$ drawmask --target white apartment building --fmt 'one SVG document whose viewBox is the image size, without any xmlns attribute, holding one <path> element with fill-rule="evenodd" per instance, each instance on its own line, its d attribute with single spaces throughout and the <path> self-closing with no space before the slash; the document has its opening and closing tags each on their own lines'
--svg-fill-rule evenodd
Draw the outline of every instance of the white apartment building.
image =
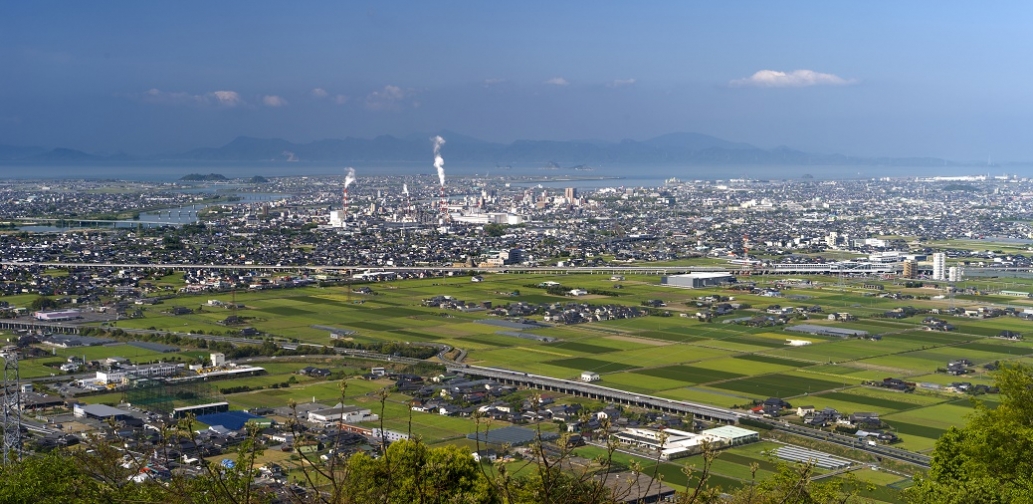
<svg viewBox="0 0 1033 504">
<path fill-rule="evenodd" d="M 946 255 L 944 252 L 933 253 L 933 273 L 932 278 L 935 280 L 947 280 Z"/>
</svg>

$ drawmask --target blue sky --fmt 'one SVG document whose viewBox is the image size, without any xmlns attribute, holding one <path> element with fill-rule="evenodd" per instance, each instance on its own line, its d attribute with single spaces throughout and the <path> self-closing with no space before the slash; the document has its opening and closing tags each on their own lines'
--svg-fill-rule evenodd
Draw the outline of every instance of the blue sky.
<svg viewBox="0 0 1033 504">
<path fill-rule="evenodd" d="M 1028 134 L 1033 116 L 1030 3 L 996 2 L 989 6 L 970 2 L 414 2 L 4 2 L 0 16 L 0 144 L 62 146 L 102 152 L 158 153 L 222 144 L 241 134 L 299 141 L 350 136 L 403 135 L 447 129 L 487 140 L 508 142 L 517 139 L 643 139 L 675 131 L 694 131 L 766 147 L 785 145 L 811 151 L 866 155 L 937 156 L 960 160 L 1033 160 Z"/>
</svg>

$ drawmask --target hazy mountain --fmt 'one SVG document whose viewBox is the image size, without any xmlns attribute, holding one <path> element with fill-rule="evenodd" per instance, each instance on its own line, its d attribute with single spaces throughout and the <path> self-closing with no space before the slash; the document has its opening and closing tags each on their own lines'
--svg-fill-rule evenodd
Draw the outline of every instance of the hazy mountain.
<svg viewBox="0 0 1033 504">
<path fill-rule="evenodd" d="M 41 162 L 72 162 L 95 161 L 104 159 L 104 157 L 91 154 L 79 150 L 63 148 L 56 148 L 51 150 L 25 158 L 27 160 Z"/>
<path fill-rule="evenodd" d="M 673 133 L 643 141 L 625 140 L 619 142 L 583 141 L 518 140 L 509 144 L 492 143 L 446 131 L 436 133 L 414 134 L 401 138 L 385 135 L 370 139 L 353 138 L 328 139 L 298 144 L 279 139 L 238 138 L 223 147 L 193 150 L 174 158 L 204 161 L 246 161 L 285 160 L 292 155 L 294 160 L 306 162 L 365 163 L 420 162 L 430 160 L 431 138 L 436 134 L 447 139 L 443 152 L 448 163 L 535 164 L 583 165 L 622 164 L 751 165 L 870 165 L 876 164 L 907 165 L 944 165 L 944 160 L 920 158 L 869 158 L 808 153 L 787 148 L 763 149 L 744 143 L 732 142 L 699 133 Z"/>
<path fill-rule="evenodd" d="M 438 134 L 447 140 L 442 152 L 448 163 L 478 163 L 504 165 L 518 164 L 547 166 L 668 165 L 874 165 L 929 166 L 950 164 L 943 160 L 930 158 L 870 158 L 832 154 L 814 154 L 783 147 L 764 149 L 748 144 L 733 142 L 698 133 L 673 133 L 642 141 L 628 140 L 613 142 L 590 140 L 561 141 L 541 140 L 520 140 L 507 144 L 489 142 L 448 131 L 416 133 L 400 138 L 385 134 L 371 139 L 350 137 L 299 143 L 277 138 L 239 137 L 220 147 L 200 148 L 177 154 L 144 158 L 131 158 L 125 155 L 101 156 L 70 149 L 45 150 L 41 148 L 0 146 L 0 161 L 87 163 L 129 161 L 268 162 L 299 162 L 357 164 L 417 163 L 431 160 L 432 137 Z"/>
<path fill-rule="evenodd" d="M 22 146 L 0 145 L 0 160 L 13 160 L 22 159 L 41 154 L 46 152 L 47 148 L 31 146 L 26 147 Z"/>
<path fill-rule="evenodd" d="M 715 148 L 734 150 L 750 150 L 758 148 L 749 144 L 732 142 L 704 134 L 680 132 L 681 133 L 672 133 L 653 138 L 642 142 L 644 144 L 655 148 L 676 151 L 697 151 L 706 149 Z"/>
</svg>

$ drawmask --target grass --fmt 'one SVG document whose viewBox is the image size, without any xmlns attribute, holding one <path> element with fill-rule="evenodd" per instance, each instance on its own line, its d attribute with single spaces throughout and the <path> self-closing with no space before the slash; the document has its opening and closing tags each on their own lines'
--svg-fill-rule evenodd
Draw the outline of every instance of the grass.
<svg viewBox="0 0 1033 504">
<path fill-rule="evenodd" d="M 608 347 L 577 342 L 570 341 L 548 344 L 547 346 L 563 350 L 570 350 L 583 353 L 592 354 L 599 354 L 613 352 L 617 351 L 617 349 Z"/>
<path fill-rule="evenodd" d="M 849 393 L 837 392 L 830 392 L 816 396 L 825 399 L 829 399 L 883 408 L 889 410 L 903 410 L 913 408 L 917 406 L 911 403 L 878 398 Z"/>
<path fill-rule="evenodd" d="M 784 398 L 843 387 L 845 384 L 819 379 L 813 379 L 785 374 L 775 374 L 734 380 L 711 385 L 711 387 L 761 396 L 780 397 Z"/>
<path fill-rule="evenodd" d="M 546 361 L 546 364 L 572 369 L 588 371 L 594 371 L 598 373 L 609 373 L 627 370 L 636 368 L 634 366 L 596 359 L 581 357 L 562 359 Z"/>
<path fill-rule="evenodd" d="M 900 435 L 912 435 L 932 439 L 936 439 L 946 432 L 946 429 L 925 425 L 921 425 L 899 421 L 890 421 L 886 422 L 897 431 Z"/>
<path fill-rule="evenodd" d="M 529 332 L 562 339 L 550 344 L 495 334 L 503 328 L 474 322 L 490 317 L 483 312 L 465 313 L 423 307 L 420 300 L 444 294 L 472 302 L 491 301 L 496 307 L 515 302 L 547 303 L 575 301 L 523 286 L 554 279 L 569 287 L 613 288 L 607 276 L 586 274 L 554 275 L 485 275 L 485 283 L 471 284 L 468 278 L 441 278 L 400 281 L 374 285 L 375 297 L 350 294 L 344 286 L 236 293 L 236 300 L 247 307 L 236 314 L 250 318 L 249 324 L 268 334 L 324 344 L 328 342 L 326 331 L 311 328 L 312 324 L 354 329 L 356 342 L 386 341 L 439 342 L 468 350 L 467 363 L 575 379 L 581 371 L 601 372 L 606 386 L 721 406 L 741 404 L 750 398 L 820 394 L 806 401 L 823 402 L 857 410 L 868 408 L 888 414 L 916 414 L 943 401 L 936 397 L 893 395 L 856 386 L 864 379 L 880 380 L 888 376 L 943 383 L 958 379 L 932 373 L 951 359 L 966 357 L 979 363 L 1033 356 L 1033 344 L 989 339 L 1003 328 L 1029 333 L 1033 324 L 1016 319 L 973 320 L 949 318 L 959 331 L 940 333 L 920 331 L 921 316 L 899 321 L 868 317 L 910 303 L 865 297 L 852 281 L 845 288 L 795 289 L 808 299 L 787 304 L 821 306 L 827 311 L 847 311 L 860 317 L 857 321 L 839 325 L 885 334 L 881 342 L 791 335 L 813 341 L 812 346 L 785 347 L 786 333 L 776 328 L 753 328 L 737 324 L 705 323 L 683 317 L 644 317 L 570 326 L 556 326 Z M 155 307 L 145 307 L 144 318 L 117 322 L 119 327 L 155 328 L 172 331 L 202 330 L 218 334 L 228 330 L 217 323 L 231 312 L 206 308 L 201 313 L 176 317 L 161 312 L 173 305 L 196 307 L 211 299 L 230 300 L 230 293 L 184 296 Z M 635 306 L 648 299 L 663 299 L 672 308 L 683 308 L 687 302 L 705 295 L 735 295 L 737 300 L 761 307 L 780 301 L 720 289 L 677 290 L 660 287 L 656 276 L 626 275 L 620 297 L 592 299 L 593 304 L 614 303 Z M 286 389 L 267 390 L 260 394 L 235 394 L 229 398 L 240 403 L 283 402 L 289 399 L 333 398 L 335 386 L 304 382 Z M 189 349 L 173 354 L 158 354 L 121 345 L 59 352 L 59 358 L 86 353 L 89 359 L 118 355 L 135 360 L 192 359 Z M 54 370 L 45 365 L 50 360 L 25 360 L 21 372 L 30 376 L 45 376 Z M 916 307 L 946 306 L 946 301 L 913 301 Z M 982 374 L 963 378 L 974 383 L 987 383 L 988 378 Z M 898 421 L 922 425 L 924 420 L 900 417 Z M 777 277 L 752 279 L 766 285 Z M 33 295 L 5 298 L 31 301 Z M 885 281 L 888 293 L 900 289 Z M 524 293 L 520 296 L 508 296 L 514 289 Z M 830 324 L 820 318 L 809 323 Z"/>
<path fill-rule="evenodd" d="M 690 384 L 704 383 L 722 380 L 727 380 L 743 376 L 742 374 L 725 371 L 719 371 L 684 365 L 677 365 L 638 371 L 634 374 L 644 375 L 673 380 Z"/>
<path fill-rule="evenodd" d="M 292 317 L 312 314 L 312 311 L 285 306 L 278 306 L 276 307 L 264 308 L 257 310 L 261 312 L 279 316 Z"/>
<path fill-rule="evenodd" d="M 800 361 L 763 354 L 750 354 L 733 357 L 733 358 L 754 363 L 760 363 L 773 364 L 781 366 L 794 367 L 800 367 L 808 364 Z"/>
</svg>

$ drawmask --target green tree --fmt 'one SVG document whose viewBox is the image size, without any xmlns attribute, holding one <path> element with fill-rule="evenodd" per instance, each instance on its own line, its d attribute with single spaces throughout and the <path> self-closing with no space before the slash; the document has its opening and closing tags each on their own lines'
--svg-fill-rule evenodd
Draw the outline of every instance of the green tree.
<svg viewBox="0 0 1033 504">
<path fill-rule="evenodd" d="M 431 503 L 493 503 L 497 501 L 488 482 L 468 452 L 454 445 L 430 448 L 418 440 L 402 440 L 391 444 L 382 457 L 374 458 L 362 453 L 354 454 L 348 461 L 344 485 L 349 491 L 343 502 L 354 503 L 380 502 L 388 504 Z"/>
<path fill-rule="evenodd" d="M 994 375 L 994 383 L 1000 390 L 1001 403 L 994 409 L 977 400 L 968 424 L 962 428 L 953 427 L 938 440 L 933 453 L 931 469 L 927 478 L 920 479 L 917 484 L 906 492 L 909 502 L 917 504 L 929 504 L 1030 502 L 1033 498 L 1033 405 L 1033 367 L 1017 363 L 1003 365 Z"/>
<path fill-rule="evenodd" d="M 53 299 L 49 297 L 43 296 L 39 296 L 35 299 L 34 299 L 30 305 L 31 310 L 36 311 L 51 309 L 58 307 L 58 303 Z"/>
<path fill-rule="evenodd" d="M 55 504 L 82 501 L 95 493 L 95 484 L 77 465 L 73 459 L 54 453 L 30 457 L 17 464 L 0 467 L 0 502 L 29 502 L 39 504 Z"/>
<path fill-rule="evenodd" d="M 484 232 L 489 236 L 494 237 L 499 237 L 503 236 L 506 232 L 507 225 L 495 223 L 484 224 L 483 228 Z"/>
<path fill-rule="evenodd" d="M 724 502 L 731 504 L 826 504 L 854 502 L 857 494 L 865 487 L 855 480 L 847 479 L 846 481 L 834 479 L 820 482 L 812 482 L 811 478 L 815 475 L 814 466 L 809 464 L 790 464 L 779 462 L 774 475 L 757 483 L 749 485 L 733 493 L 731 497 Z M 754 464 L 751 468 L 755 477 L 758 467 Z"/>
</svg>

